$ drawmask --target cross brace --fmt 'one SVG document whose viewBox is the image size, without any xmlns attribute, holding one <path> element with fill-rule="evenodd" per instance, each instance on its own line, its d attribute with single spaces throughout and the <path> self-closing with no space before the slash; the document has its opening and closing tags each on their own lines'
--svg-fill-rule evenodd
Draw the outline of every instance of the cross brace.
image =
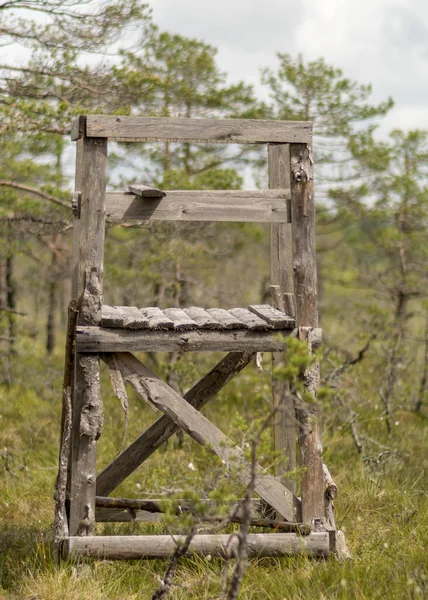
<svg viewBox="0 0 428 600">
<path fill-rule="evenodd" d="M 130 353 L 115 353 L 116 363 L 124 379 L 130 383 L 137 393 L 160 410 L 174 422 L 177 426 L 185 431 L 200 444 L 207 446 L 224 461 L 227 467 L 233 468 L 237 476 L 244 484 L 248 484 L 250 477 L 250 467 L 245 459 L 243 450 L 237 446 L 224 434 L 195 408 Z M 295 512 L 294 507 L 298 506 L 300 500 L 272 476 L 267 474 L 258 464 L 254 490 L 261 497 L 271 506 L 286 520 L 291 521 L 295 520 Z"/>
</svg>

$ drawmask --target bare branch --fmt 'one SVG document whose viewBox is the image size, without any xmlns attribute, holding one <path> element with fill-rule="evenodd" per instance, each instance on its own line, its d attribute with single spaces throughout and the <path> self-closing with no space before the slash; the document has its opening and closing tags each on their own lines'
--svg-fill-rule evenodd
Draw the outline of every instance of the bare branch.
<svg viewBox="0 0 428 600">
<path fill-rule="evenodd" d="M 4 180 L 0 180 L 0 187 L 9 187 L 23 191 L 37 196 L 61 206 L 70 210 L 72 206 L 57 197 L 42 191 L 42 190 L 12 181 Z"/>
</svg>

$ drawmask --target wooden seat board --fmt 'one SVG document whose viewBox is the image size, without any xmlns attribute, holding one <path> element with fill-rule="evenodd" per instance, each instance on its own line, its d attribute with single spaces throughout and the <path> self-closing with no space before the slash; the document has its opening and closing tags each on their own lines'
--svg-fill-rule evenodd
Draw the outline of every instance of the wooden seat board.
<svg viewBox="0 0 428 600">
<path fill-rule="evenodd" d="M 227 310 L 220 308 L 210 308 L 206 310 L 209 314 L 222 324 L 223 328 L 227 330 L 240 329 L 248 329 L 248 325 L 236 317 L 231 314 Z"/>
<path fill-rule="evenodd" d="M 174 327 L 174 322 L 164 314 L 160 308 L 156 307 L 147 307 L 145 308 L 141 308 L 140 310 L 144 317 L 148 318 L 148 328 L 152 330 L 173 329 Z"/>
<path fill-rule="evenodd" d="M 222 329 L 224 328 L 222 323 L 204 309 L 199 307 L 191 307 L 183 309 L 186 314 L 197 323 L 200 328 L 205 329 Z"/>
<path fill-rule="evenodd" d="M 124 322 L 125 314 L 121 309 L 117 307 L 113 307 L 106 305 L 102 306 L 101 325 L 102 327 L 121 328 L 124 326 Z"/>
<path fill-rule="evenodd" d="M 148 328 L 149 324 L 148 320 L 141 312 L 136 306 L 124 307 L 126 306 L 120 306 L 119 309 L 123 311 L 125 315 L 123 325 L 124 329 L 143 329 Z"/>
<path fill-rule="evenodd" d="M 189 330 L 198 329 L 198 324 L 184 312 L 184 310 L 180 308 L 168 308 L 163 310 L 164 314 L 173 321 L 174 327 L 175 330 L 184 331 Z"/>
<path fill-rule="evenodd" d="M 272 325 L 262 318 L 251 312 L 247 309 L 243 308 L 236 308 L 228 310 L 228 312 L 240 320 L 247 324 L 248 328 L 253 331 L 258 331 L 269 330 L 274 329 Z"/>
<path fill-rule="evenodd" d="M 269 305 L 265 304 L 265 305 L 249 305 L 249 311 L 253 313 L 270 324 L 275 329 L 285 329 L 289 328 L 294 329 L 295 319 L 291 318 L 277 309 Z"/>
</svg>

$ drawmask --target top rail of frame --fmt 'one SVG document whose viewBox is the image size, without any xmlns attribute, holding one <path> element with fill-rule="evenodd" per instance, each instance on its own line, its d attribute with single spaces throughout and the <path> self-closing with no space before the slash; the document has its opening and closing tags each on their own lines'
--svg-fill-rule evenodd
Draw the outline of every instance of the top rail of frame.
<svg viewBox="0 0 428 600">
<path fill-rule="evenodd" d="M 216 144 L 230 144 L 297 143 L 309 144 L 312 140 L 312 123 L 308 121 L 294 121 L 243 119 L 189 118 L 139 117 L 130 116 L 103 115 L 78 116 L 73 121 L 71 131 L 71 139 L 76 140 L 82 137 L 102 137 L 124 142 L 161 142 L 165 141 Z"/>
</svg>

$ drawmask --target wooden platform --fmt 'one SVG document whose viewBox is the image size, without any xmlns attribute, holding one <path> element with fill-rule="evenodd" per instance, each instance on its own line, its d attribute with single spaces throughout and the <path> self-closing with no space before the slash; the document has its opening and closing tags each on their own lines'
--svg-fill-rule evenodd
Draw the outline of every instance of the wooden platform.
<svg viewBox="0 0 428 600">
<path fill-rule="evenodd" d="M 239 351 L 270 352 L 283 350 L 285 345 L 284 335 L 289 335 L 295 327 L 294 319 L 268 305 L 251 305 L 248 309 L 238 308 L 226 310 L 217 308 L 205 309 L 198 307 L 161 309 L 157 307 L 144 308 L 116 306 L 103 306 L 102 312 L 101 327 L 93 326 L 78 326 L 76 332 L 76 342 L 78 351 L 83 353 L 137 351 Z"/>
</svg>

